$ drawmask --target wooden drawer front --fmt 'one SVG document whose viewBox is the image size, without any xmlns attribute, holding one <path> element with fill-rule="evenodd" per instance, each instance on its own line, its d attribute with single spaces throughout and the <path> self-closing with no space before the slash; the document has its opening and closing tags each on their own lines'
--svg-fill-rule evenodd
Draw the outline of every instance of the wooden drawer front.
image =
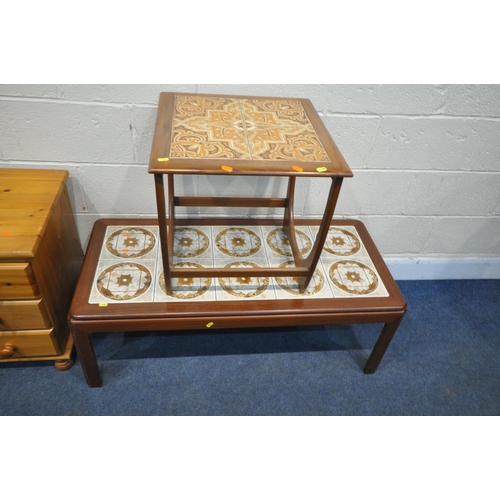
<svg viewBox="0 0 500 500">
<path fill-rule="evenodd" d="M 0 361 L 4 359 L 12 359 L 17 357 L 50 355 L 59 354 L 59 348 L 53 328 L 47 330 L 6 331 L 0 333 L 0 352 L 6 352 L 5 356 L 0 355 Z M 13 351 L 13 355 L 9 351 Z"/>
<path fill-rule="evenodd" d="M 53 327 L 46 309 L 41 300 L 32 300 L 18 301 L 14 300 L 6 301 L 0 301 L 0 331 L 10 330 L 44 329 Z"/>
<path fill-rule="evenodd" d="M 39 293 L 38 289 L 35 283 L 34 277 L 29 263 L 0 263 L 0 299 L 23 299 L 36 298 Z"/>
</svg>

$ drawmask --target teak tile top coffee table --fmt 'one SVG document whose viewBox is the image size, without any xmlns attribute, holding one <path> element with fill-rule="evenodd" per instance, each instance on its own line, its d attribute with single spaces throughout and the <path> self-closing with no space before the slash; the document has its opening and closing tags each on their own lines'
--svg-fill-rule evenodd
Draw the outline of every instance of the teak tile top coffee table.
<svg viewBox="0 0 500 500">
<path fill-rule="evenodd" d="M 160 93 L 156 123 L 148 172 L 154 174 L 166 288 L 171 295 L 173 278 L 200 276 L 228 276 L 251 277 L 294 276 L 298 278 L 300 291 L 305 291 L 314 273 L 336 205 L 343 179 L 353 175 L 310 101 L 306 99 L 231 96 L 175 93 Z M 173 237 L 175 230 L 175 206 L 273 207 L 284 209 L 284 230 L 291 243 L 295 267 L 287 269 L 233 270 L 223 269 L 202 270 L 190 269 L 173 269 Z M 174 193 L 174 176 L 185 174 L 264 176 L 288 176 L 288 188 L 286 198 L 210 197 L 176 197 Z M 300 175 L 331 178 L 331 185 L 321 225 L 313 249 L 306 259 L 301 254 L 295 237 L 294 206 L 295 181 Z M 168 180 L 168 205 L 169 217 L 167 222 L 164 180 L 165 173 Z"/>
<path fill-rule="evenodd" d="M 299 293 L 297 281 L 292 277 L 227 277 L 173 278 L 172 295 L 166 291 L 159 241 L 160 228 L 156 219 L 103 219 L 95 222 L 69 314 L 69 321 L 80 361 L 88 384 L 92 387 L 102 386 L 102 380 L 91 338 L 93 334 L 101 332 L 128 332 L 169 331 L 177 335 L 183 331 L 208 332 L 240 328 L 332 324 L 379 323 L 385 324 L 364 369 L 365 374 L 375 372 L 406 311 L 405 301 L 363 224 L 354 220 L 334 221 L 328 231 L 327 241 L 307 292 Z M 283 235 L 281 220 L 222 219 L 211 225 L 197 219 L 179 220 L 174 244 L 176 269 L 196 268 L 201 269 L 230 266 L 250 268 L 267 265 L 282 269 L 292 265 L 290 245 Z M 312 241 L 319 228 L 319 220 L 298 220 L 296 231 L 300 249 L 306 256 L 312 247 Z M 245 246 L 230 246 L 229 232 L 245 241 Z"/>
</svg>

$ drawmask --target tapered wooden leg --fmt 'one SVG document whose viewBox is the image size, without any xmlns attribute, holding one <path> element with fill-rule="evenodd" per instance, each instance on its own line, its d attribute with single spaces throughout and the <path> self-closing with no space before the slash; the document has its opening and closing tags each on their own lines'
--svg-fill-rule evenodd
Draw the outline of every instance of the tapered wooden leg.
<svg viewBox="0 0 500 500">
<path fill-rule="evenodd" d="M 102 380 L 94 349 L 91 341 L 90 334 L 81 331 L 72 325 L 70 325 L 71 331 L 75 344 L 75 346 L 86 380 L 90 387 L 102 387 Z"/>
<path fill-rule="evenodd" d="M 159 227 L 162 259 L 166 292 L 168 295 L 172 295 L 172 289 L 170 269 L 170 264 L 168 250 L 168 238 L 166 214 L 165 193 L 163 179 L 163 174 L 154 174 L 155 181 L 156 197 Z"/>
<path fill-rule="evenodd" d="M 175 212 L 174 189 L 174 179 L 173 174 L 168 174 L 167 177 L 168 181 L 167 185 L 168 203 L 168 232 L 167 236 L 168 246 L 168 251 L 169 269 L 172 269 L 173 265 L 174 248 L 175 234 Z"/>
<path fill-rule="evenodd" d="M 382 359 L 398 328 L 403 318 L 403 315 L 395 320 L 385 324 L 382 331 L 366 364 L 364 370 L 364 374 L 373 374 L 377 370 L 378 366 Z"/>
<path fill-rule="evenodd" d="M 331 186 L 322 221 L 312 249 L 309 255 L 304 261 L 304 266 L 309 268 L 308 274 L 304 277 L 299 278 L 299 292 L 304 294 L 313 276 L 326 240 L 337 202 L 341 187 L 343 178 L 341 177 L 333 177 Z"/>
<path fill-rule="evenodd" d="M 296 178 L 291 176 L 288 180 L 288 184 L 283 223 L 283 230 L 288 239 L 296 267 L 301 267 L 304 260 L 300 252 L 296 237 L 294 219 L 294 208 L 295 188 Z"/>
</svg>

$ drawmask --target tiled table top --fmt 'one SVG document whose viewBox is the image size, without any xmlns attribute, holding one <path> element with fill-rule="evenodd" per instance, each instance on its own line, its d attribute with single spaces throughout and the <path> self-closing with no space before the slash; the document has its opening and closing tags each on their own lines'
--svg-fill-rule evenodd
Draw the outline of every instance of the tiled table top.
<svg viewBox="0 0 500 500">
<path fill-rule="evenodd" d="M 294 100 L 249 99 L 222 97 L 203 98 L 195 96 L 177 96 L 174 105 L 172 143 L 169 158 L 232 158 L 259 161 L 263 159 L 325 162 L 330 160 L 300 101 Z"/>
<path fill-rule="evenodd" d="M 205 168 L 211 173 L 210 167 L 225 165 L 248 172 L 249 166 L 265 171 L 304 172 L 324 172 L 328 175 L 338 175 L 351 176 L 352 174 L 310 101 L 305 99 L 227 96 L 217 95 L 161 93 L 150 164 L 150 173 L 182 172 L 178 167 Z M 298 170 L 290 170 L 294 166 L 298 166 Z"/>
<path fill-rule="evenodd" d="M 385 297 L 389 295 L 386 288 L 354 226 L 331 227 L 330 231 L 312 282 L 305 293 L 299 295 L 296 278 L 181 278 L 173 280 L 173 296 L 165 294 L 158 227 L 151 225 L 109 226 L 106 230 L 89 299 L 89 304 L 143 302 L 246 301 L 267 299 L 271 300 L 291 298 L 336 298 Z M 276 267 L 293 265 L 290 246 L 280 226 L 188 226 L 175 228 L 174 265 L 182 267 Z M 318 226 L 302 226 L 295 231 L 302 254 L 306 256 L 311 249 Z"/>
</svg>

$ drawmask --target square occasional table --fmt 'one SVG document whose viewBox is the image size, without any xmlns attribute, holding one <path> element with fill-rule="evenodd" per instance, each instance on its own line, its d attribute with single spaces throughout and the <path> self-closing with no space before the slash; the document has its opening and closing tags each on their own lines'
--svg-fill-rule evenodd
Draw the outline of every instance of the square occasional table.
<svg viewBox="0 0 500 500">
<path fill-rule="evenodd" d="M 344 178 L 353 175 L 310 101 L 306 99 L 193 94 L 164 92 L 160 94 L 148 173 L 154 174 L 163 263 L 167 293 L 172 293 L 172 279 L 196 277 L 274 277 L 281 276 L 296 277 L 299 281 L 299 291 L 304 292 L 311 281 L 323 247 Z M 176 221 L 174 208 L 179 206 L 228 207 L 271 207 L 284 209 L 283 228 L 290 242 L 295 266 L 286 269 L 266 268 L 258 269 L 173 269 L 173 250 Z M 177 175 L 277 176 L 289 178 L 286 198 L 175 196 L 173 178 Z M 296 177 L 322 177 L 330 179 L 331 183 L 322 221 L 312 250 L 306 258 L 301 253 L 295 236 L 294 201 Z M 164 175 L 166 175 L 168 198 L 165 199 Z"/>
<path fill-rule="evenodd" d="M 406 303 L 363 223 L 353 220 L 333 221 L 327 232 L 326 241 L 312 279 L 305 292 L 300 292 L 297 278 L 289 276 L 249 276 L 238 277 L 221 275 L 214 279 L 205 276 L 172 278 L 172 289 L 169 294 L 165 284 L 160 243 L 161 227 L 156 219 L 103 219 L 95 222 L 69 313 L 69 322 L 77 351 L 88 385 L 100 388 L 102 380 L 92 341 L 92 334 L 111 332 L 133 332 L 170 331 L 174 336 L 186 332 L 237 330 L 243 326 L 268 327 L 332 324 L 378 323 L 385 324 L 364 368 L 364 373 L 374 373 L 386 351 L 406 311 Z M 175 269 L 212 269 L 236 263 L 255 271 L 257 265 L 285 269 L 293 264 L 291 245 L 282 230 L 282 220 L 221 219 L 209 222 L 193 219 L 179 220 L 173 245 Z M 298 220 L 295 229 L 299 249 L 305 256 L 312 250 L 314 237 L 320 229 L 322 220 Z M 246 242 L 244 246 L 230 246 L 232 238 L 226 238 L 229 231 Z"/>
</svg>

